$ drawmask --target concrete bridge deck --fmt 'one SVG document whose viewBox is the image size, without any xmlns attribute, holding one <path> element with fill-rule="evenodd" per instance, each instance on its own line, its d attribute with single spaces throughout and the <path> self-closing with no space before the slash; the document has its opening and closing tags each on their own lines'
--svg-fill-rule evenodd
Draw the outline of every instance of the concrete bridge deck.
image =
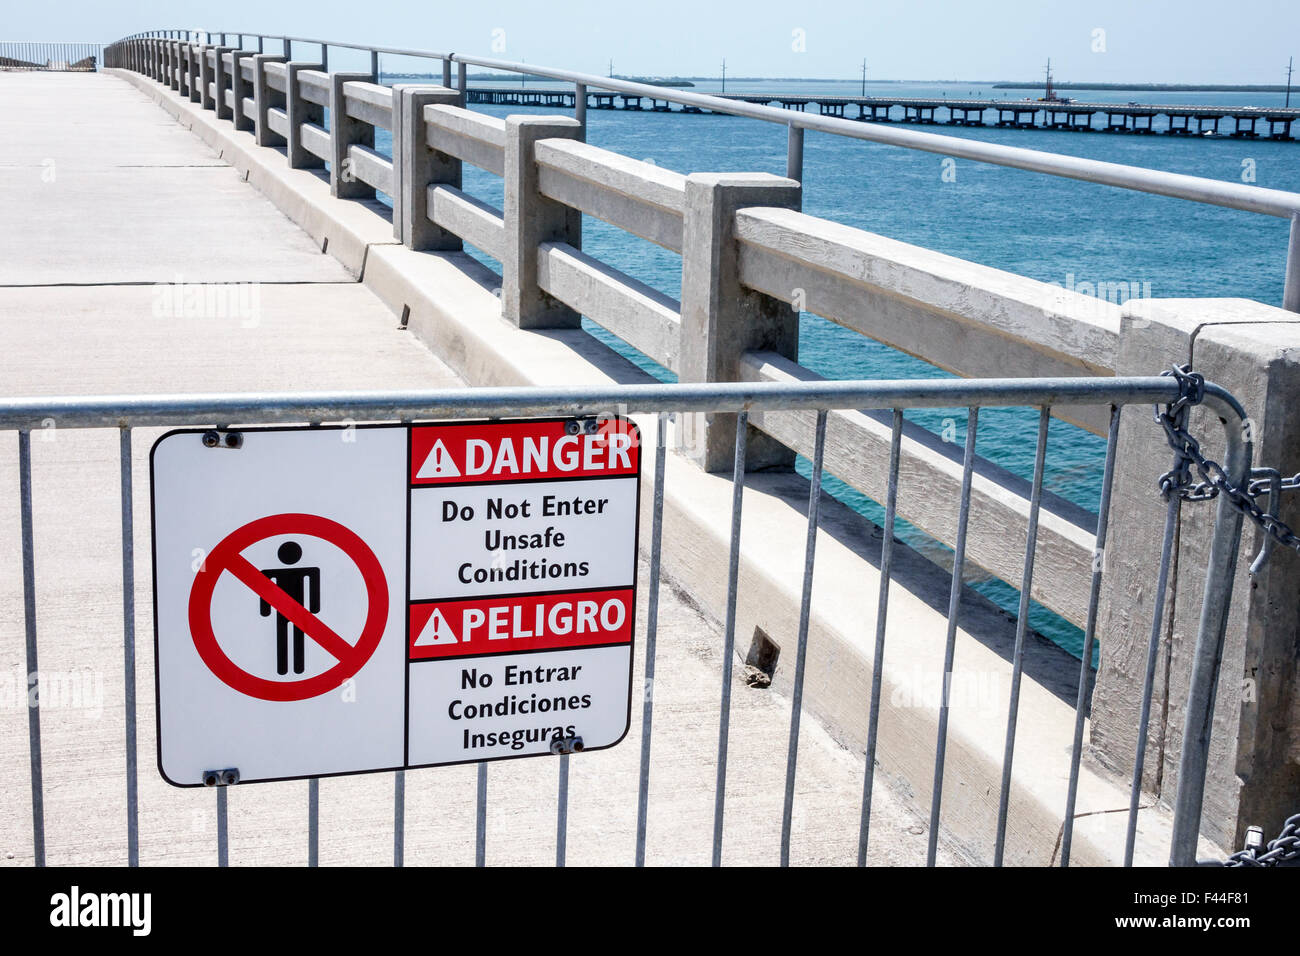
<svg viewBox="0 0 1300 956">
<path fill-rule="evenodd" d="M 462 384 L 452 371 L 399 325 L 393 312 L 206 145 L 131 85 L 106 74 L 1 74 L 0 103 L 10 129 L 0 192 L 6 227 L 0 231 L 0 394 L 10 396 L 166 392 L 439 387 Z M 126 860 L 117 437 L 112 431 L 61 431 L 56 423 L 32 439 L 40 666 L 46 672 L 83 675 L 103 691 L 77 708 L 43 707 L 47 851 L 51 864 L 121 864 Z M 648 862 L 707 863 L 712 820 L 720 636 L 692 605 L 665 588 L 661 608 Z M 214 794 L 170 788 L 155 773 L 148 454 L 158 430 L 140 429 L 134 438 L 141 861 L 147 865 L 215 862 Z M 0 590 L 0 864 L 32 862 L 15 435 L 0 435 Z M 726 863 L 776 863 L 789 701 L 772 691 L 750 690 L 737 667 L 732 713 Z M 854 862 L 863 764 L 806 717 L 794 821 L 793 862 L 846 864 Z M 640 707 L 634 707 L 634 726 L 622 747 L 573 760 L 568 847 L 570 862 L 631 861 L 634 842 Z M 556 763 L 538 758 L 489 769 L 488 863 L 548 863 L 553 859 Z M 474 768 L 458 767 L 407 774 L 406 862 L 461 865 L 474 861 Z M 385 774 L 332 779 L 321 783 L 321 863 L 384 863 L 392 859 L 392 777 Z M 235 789 L 231 794 L 231 863 L 291 864 L 306 861 L 307 785 L 293 782 Z M 878 781 L 873 816 L 872 863 L 920 863 L 925 855 L 924 822 L 900 795 Z"/>
</svg>

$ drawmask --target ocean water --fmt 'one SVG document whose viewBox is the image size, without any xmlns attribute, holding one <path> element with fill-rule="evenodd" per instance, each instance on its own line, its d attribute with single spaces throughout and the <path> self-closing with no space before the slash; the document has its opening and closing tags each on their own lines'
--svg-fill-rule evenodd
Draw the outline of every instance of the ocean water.
<svg viewBox="0 0 1300 956">
<path fill-rule="evenodd" d="M 1066 286 L 1120 290 L 1118 297 L 1242 297 L 1280 304 L 1289 224 L 1279 219 L 960 160 L 891 147 L 809 131 L 805 139 L 803 211 L 979 263 Z M 943 134 L 1288 190 L 1300 190 L 1300 142 L 951 127 L 942 124 L 924 129 Z M 786 130 L 774 124 L 727 116 L 588 110 L 588 143 L 684 173 L 707 171 L 761 171 L 785 174 Z M 949 377 L 940 369 L 805 312 L 801 317 L 799 362 L 831 379 Z M 1095 513 L 1099 499 L 1104 440 L 1055 419 L 1050 428 L 1044 484 L 1047 489 Z M 583 250 L 672 296 L 680 294 L 680 257 L 602 222 L 584 218 Z M 1028 409 L 987 409 L 980 412 L 976 452 L 1026 479 L 1032 474 L 1038 412 Z M 1120 91 L 1070 93 L 1083 101 L 1281 105 L 1282 93 L 1149 93 Z M 1022 98 L 1040 94 L 972 84 L 867 84 L 870 95 Z M 728 81 L 727 91 L 859 92 L 858 82 Z M 1035 602 L 1029 625 L 1077 656 L 1081 653 L 1082 633 Z M 966 409 L 910 411 L 907 418 L 960 444 L 965 441 Z M 1017 589 L 972 567 L 968 581 L 1010 613 L 1017 611 Z M 503 201 L 501 179 L 466 165 L 464 190 L 500 208 Z M 827 491 L 879 523 L 884 509 L 832 478 Z M 605 331 L 587 322 L 592 332 L 665 382 L 673 376 Z M 942 564 L 951 552 L 901 521 L 898 536 Z M 556 111 L 518 107 L 474 107 L 492 115 Z M 718 84 L 696 83 L 697 91 L 713 91 Z M 385 153 L 391 145 L 384 136 L 376 146 Z"/>
</svg>

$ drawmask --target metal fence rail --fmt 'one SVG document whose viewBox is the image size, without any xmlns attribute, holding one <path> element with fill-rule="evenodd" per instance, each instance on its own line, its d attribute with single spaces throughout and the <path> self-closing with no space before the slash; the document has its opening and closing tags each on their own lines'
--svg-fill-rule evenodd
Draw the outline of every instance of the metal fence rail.
<svg viewBox="0 0 1300 956">
<path fill-rule="evenodd" d="M 94 72 L 102 58 L 102 48 L 99 44 L 8 41 L 0 41 L 0 71 L 83 72 Z"/>
<path fill-rule="evenodd" d="M 132 428 L 181 424 L 217 426 L 338 421 L 403 421 L 558 415 L 642 414 L 656 416 L 645 679 L 654 680 L 669 421 L 673 413 L 732 413 L 738 415 L 734 461 L 713 834 L 713 863 L 722 862 L 730 707 L 730 678 L 734 655 L 748 417 L 752 411 L 816 410 L 815 447 L 824 449 L 827 412 L 832 409 L 890 409 L 894 416 L 870 700 L 862 702 L 870 719 L 860 819 L 859 863 L 865 863 L 870 829 L 875 757 L 893 556 L 892 535 L 897 496 L 899 452 L 904 408 L 969 408 L 960 509 L 964 523 L 971 507 L 970 476 L 980 407 L 1029 406 L 1041 411 L 1034 474 L 1034 515 L 1041 498 L 1049 409 L 1056 403 L 1097 404 L 1111 408 L 1098 547 L 1105 542 L 1120 406 L 1175 402 L 1183 395 L 1180 381 L 1167 377 L 1146 378 L 954 380 L 626 386 L 599 388 L 494 388 L 417 392 L 35 398 L 0 400 L 0 429 L 18 432 L 25 635 L 28 674 L 38 672 L 30 433 L 52 418 L 62 428 L 117 428 L 120 432 L 126 695 L 125 782 L 129 864 L 139 863 L 136 726 L 132 480 Z M 1176 866 L 1195 862 L 1214 702 L 1242 516 L 1221 496 L 1195 653 L 1196 669 L 1188 701 L 1169 859 Z M 813 459 L 780 848 L 782 863 L 788 863 L 808 629 L 811 614 L 822 466 L 820 452 Z M 1102 567 L 1095 562 L 1084 650 L 1079 669 L 1078 704 L 1063 825 L 1061 865 L 1068 865 L 1083 746 L 1083 721 L 1090 685 Z M 930 806 L 929 863 L 934 864 L 945 772 L 947 691 L 962 589 L 963 550 L 959 539 L 953 566 L 946 641 L 945 685 Z M 994 861 L 1002 863 L 1026 622 L 1025 603 L 1034 571 L 1027 559 L 1017 628 Z M 1225 470 L 1237 482 L 1248 472 L 1251 454 L 1241 406 L 1222 387 L 1206 384 L 1201 399 L 1224 422 L 1227 447 Z M 28 708 L 33 848 L 36 865 L 46 862 L 39 700 Z M 645 694 L 634 861 L 644 864 L 654 700 Z M 558 766 L 557 865 L 565 862 L 570 758 L 564 754 Z M 402 865 L 404 849 L 405 774 L 394 777 L 394 864 Z M 486 764 L 478 764 L 476 863 L 485 863 L 487 791 Z M 228 863 L 227 788 L 217 787 L 217 863 Z M 309 863 L 317 863 L 320 791 L 312 780 L 309 801 Z M 1037 523 L 1031 520 L 1025 545 L 1028 559 L 1034 554 Z M 1168 577 L 1168 536 L 1159 580 Z M 1130 807 L 1129 859 L 1137 804 Z M 1149 673 L 1142 712 L 1149 713 L 1151 686 Z M 1136 795 L 1141 784 L 1140 762 L 1131 781 Z M 1158 597 L 1154 613 L 1158 630 L 1164 603 Z"/>
<path fill-rule="evenodd" d="M 277 52 L 292 60 L 296 44 L 306 44 L 326 71 L 330 47 L 368 53 L 372 75 L 378 79 L 381 55 L 440 60 L 443 86 L 452 86 L 452 65 L 456 64 L 456 86 L 464 91 L 468 66 L 524 75 L 539 76 L 574 85 L 577 119 L 585 120 L 587 90 L 596 89 L 654 98 L 690 108 L 777 123 L 787 128 L 787 176 L 802 181 L 805 131 L 809 130 L 1170 197 L 1288 219 L 1290 227 L 1282 308 L 1300 312 L 1300 194 L 1262 187 L 1035 150 L 955 136 L 899 128 L 885 124 L 818 115 L 637 82 L 507 60 L 436 51 L 376 46 L 313 38 L 232 31 L 155 30 L 126 37 L 107 48 L 115 53 L 112 65 L 127 65 L 127 58 L 115 56 L 135 42 L 169 40 L 200 44 L 232 43 L 240 50 L 254 44 L 258 51 Z"/>
</svg>

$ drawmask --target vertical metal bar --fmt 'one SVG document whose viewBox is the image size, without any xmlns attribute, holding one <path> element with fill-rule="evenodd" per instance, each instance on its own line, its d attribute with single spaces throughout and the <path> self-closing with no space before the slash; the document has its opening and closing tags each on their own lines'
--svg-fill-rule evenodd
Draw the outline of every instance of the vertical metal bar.
<svg viewBox="0 0 1300 956">
<path fill-rule="evenodd" d="M 1149 639 L 1141 709 L 1137 734 L 1136 753 L 1131 785 L 1129 813 L 1127 827 L 1124 866 L 1131 866 L 1135 848 L 1137 816 L 1139 806 L 1156 666 L 1172 555 L 1173 542 L 1181 498 L 1173 494 L 1168 501 L 1158 577 L 1153 603 L 1152 622 Z"/>
<path fill-rule="evenodd" d="M 216 800 L 217 804 L 217 835 L 218 867 L 228 867 L 228 806 L 227 787 L 220 784 L 217 788 Z"/>
<path fill-rule="evenodd" d="M 1291 216 L 1290 223 L 1288 250 L 1285 271 L 1285 278 L 1283 308 L 1295 312 L 1300 312 L 1300 213 L 1295 213 Z"/>
<path fill-rule="evenodd" d="M 134 546 L 132 448 L 130 427 L 122 427 L 120 431 L 120 472 L 122 544 L 123 630 L 124 702 L 126 761 L 126 779 L 128 866 L 138 866 L 138 782 L 135 621 Z"/>
<path fill-rule="evenodd" d="M 1006 829 L 1012 775 L 1025 638 L 1027 632 L 1045 463 L 1045 458 L 1051 409 L 1045 405 L 1040 412 L 1027 533 L 1019 601 L 1008 714 L 996 835 L 994 865 L 1002 867 L 1004 858 Z"/>
<path fill-rule="evenodd" d="M 569 785 L 569 754 L 560 754 L 557 816 L 556 867 L 565 867 L 567 840 L 568 790 Z"/>
<path fill-rule="evenodd" d="M 405 770 L 397 770 L 394 775 L 394 867 L 400 868 L 404 866 L 405 780 Z"/>
<path fill-rule="evenodd" d="M 446 88 L 452 88 L 452 61 L 448 58 L 442 59 L 442 85 Z"/>
<path fill-rule="evenodd" d="M 587 88 L 585 84 L 581 83 L 575 83 L 575 108 L 574 119 L 585 128 L 586 124 L 587 102 Z"/>
<path fill-rule="evenodd" d="M 34 862 L 36 866 L 45 866 L 45 851 L 42 762 L 39 700 L 40 696 L 36 622 L 34 550 L 30 438 L 30 432 L 24 428 L 18 434 L 23 587 L 25 631 L 30 773 Z"/>
<path fill-rule="evenodd" d="M 379 83 L 380 71 L 380 53 L 376 50 L 370 50 L 370 71 L 375 83 Z"/>
<path fill-rule="evenodd" d="M 787 158 L 786 177 L 802 182 L 803 176 L 803 164 L 804 128 L 791 124 L 788 127 Z"/>
<path fill-rule="evenodd" d="M 308 823 L 309 827 L 308 840 L 308 867 L 318 867 L 319 843 L 319 778 L 311 778 L 309 782 L 309 792 Z"/>
<path fill-rule="evenodd" d="M 323 43 L 320 46 L 320 58 L 321 68 L 323 72 L 328 72 L 328 45 Z"/>
<path fill-rule="evenodd" d="M 940 704 L 931 810 L 928 837 L 927 866 L 934 866 L 936 862 L 949 711 L 949 690 L 954 658 L 958 615 L 962 591 L 966 536 L 969 518 L 971 489 L 978 417 L 978 406 L 970 406 L 969 411 L 963 461 L 963 473 L 948 611 L 947 632 Z"/>
<path fill-rule="evenodd" d="M 874 655 L 872 659 L 872 678 L 859 839 L 858 866 L 866 866 L 872 797 L 873 793 L 875 755 L 878 737 L 880 699 L 882 691 L 883 661 L 890 580 L 891 576 L 903 415 L 902 409 L 895 408 L 893 414 L 885 519 L 882 531 L 882 544 Z"/>
<path fill-rule="evenodd" d="M 1091 662 L 1104 561 L 1120 413 L 1119 406 L 1112 406 L 1097 524 L 1097 530 L 1091 586 L 1082 653 L 1067 798 L 1061 845 L 1061 867 L 1067 867 L 1069 863 L 1081 757 L 1085 712 L 1090 690 Z"/>
<path fill-rule="evenodd" d="M 722 680 L 715 795 L 712 866 L 721 866 L 730 711 L 732 666 L 735 638 L 736 609 L 740 555 L 740 538 L 748 426 L 748 411 L 737 413 L 733 477 L 732 516 L 730 534 L 727 606 L 725 620 L 722 669 Z"/>
<path fill-rule="evenodd" d="M 458 88 L 464 93 L 467 89 L 467 64 L 463 62 L 458 62 Z"/>
<path fill-rule="evenodd" d="M 827 411 L 822 409 L 817 412 L 815 431 L 815 444 L 810 483 L 804 567 L 800 614 L 797 636 L 796 667 L 793 682 L 791 719 L 789 735 L 781 842 L 781 866 L 789 866 L 791 833 L 800 725 L 813 578 L 827 419 Z"/>
<path fill-rule="evenodd" d="M 476 867 L 485 867 L 486 832 L 487 782 L 487 762 L 480 762 L 477 767 L 477 804 L 476 827 Z"/>
<path fill-rule="evenodd" d="M 656 657 L 658 610 L 661 569 L 662 526 L 666 453 L 666 437 L 668 413 L 658 414 L 654 481 L 647 620 L 643 693 L 643 712 L 635 860 L 638 867 L 644 866 L 648 815 L 648 795 L 653 717 L 653 697 Z"/>
<path fill-rule="evenodd" d="M 258 39 L 258 53 L 260 54 L 264 53 L 264 40 L 263 36 L 259 35 L 257 39 Z"/>
<path fill-rule="evenodd" d="M 1220 495 L 1210 553 L 1192 668 L 1188 688 L 1172 830 L 1170 864 L 1174 866 L 1195 865 L 1216 694 L 1241 533 L 1242 513 L 1232 506 L 1226 495 Z M 1226 424 L 1227 453 L 1224 468 L 1234 486 L 1241 487 L 1248 477 L 1253 445 L 1242 437 L 1241 422 Z"/>
</svg>

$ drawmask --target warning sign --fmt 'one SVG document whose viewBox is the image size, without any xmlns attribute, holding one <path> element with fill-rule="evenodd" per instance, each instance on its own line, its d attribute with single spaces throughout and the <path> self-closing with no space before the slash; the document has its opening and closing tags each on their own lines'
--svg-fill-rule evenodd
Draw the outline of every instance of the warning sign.
<svg viewBox="0 0 1300 956">
<path fill-rule="evenodd" d="M 626 734 L 630 709 L 640 463 L 637 427 L 623 418 L 331 428 L 246 429 L 233 441 L 201 431 L 175 431 L 158 440 L 152 454 L 159 762 L 164 778 L 179 786 L 200 785 L 205 771 L 237 768 L 242 782 L 424 766 L 551 753 L 555 738 L 580 738 L 585 751 L 614 745 Z"/>
</svg>

